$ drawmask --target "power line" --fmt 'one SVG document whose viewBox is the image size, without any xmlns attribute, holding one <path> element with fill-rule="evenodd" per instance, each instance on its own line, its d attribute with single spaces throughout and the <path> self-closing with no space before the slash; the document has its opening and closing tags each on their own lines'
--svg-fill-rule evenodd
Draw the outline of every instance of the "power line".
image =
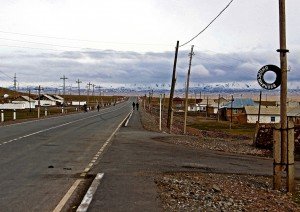
<svg viewBox="0 0 300 212">
<path fill-rule="evenodd" d="M 190 39 L 190 40 L 179 46 L 180 47 L 184 46 L 192 41 L 205 31 L 221 14 L 228 8 L 233 1 L 234 0 L 231 0 L 226 6 L 213 20 L 202 30 L 196 35 Z"/>
<path fill-rule="evenodd" d="M 173 46 L 170 44 L 163 44 L 153 43 L 155 44 L 147 43 L 134 43 L 118 42 L 114 42 L 100 41 L 83 39 L 69 38 L 63 37 L 59 37 L 43 35 L 38 35 L 15 32 L 11 32 L 5 31 L 0 30 L 0 33 L 10 34 L 26 36 L 31 37 L 45 38 L 52 39 L 61 40 L 76 41 L 93 43 L 106 44 L 112 44 L 125 45 L 129 45 L 146 46 Z"/>
<path fill-rule="evenodd" d="M 15 79 L 4 72 L 0 70 L 1 73 L 7 77 L 11 79 Z"/>
</svg>

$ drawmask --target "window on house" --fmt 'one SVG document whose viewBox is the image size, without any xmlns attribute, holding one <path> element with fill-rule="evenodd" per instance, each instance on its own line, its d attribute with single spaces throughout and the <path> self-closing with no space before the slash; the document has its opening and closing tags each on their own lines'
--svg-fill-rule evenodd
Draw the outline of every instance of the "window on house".
<svg viewBox="0 0 300 212">
<path fill-rule="evenodd" d="M 271 122 L 275 122 L 275 117 L 273 115 L 271 118 Z"/>
<path fill-rule="evenodd" d="M 236 109 L 232 109 L 233 113 L 233 114 L 237 114 L 238 112 L 238 110 Z"/>
</svg>

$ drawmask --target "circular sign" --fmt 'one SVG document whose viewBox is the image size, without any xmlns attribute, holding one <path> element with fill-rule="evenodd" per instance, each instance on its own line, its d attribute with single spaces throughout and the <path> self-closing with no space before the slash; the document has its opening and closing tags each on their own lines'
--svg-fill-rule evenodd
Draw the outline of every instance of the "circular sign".
<svg viewBox="0 0 300 212">
<path fill-rule="evenodd" d="M 275 89 L 280 86 L 281 82 L 281 69 L 278 67 L 274 65 L 265 65 L 267 66 L 263 66 L 258 72 L 257 76 L 257 80 L 259 84 L 262 88 L 264 88 L 268 90 L 272 90 Z M 276 78 L 274 82 L 270 83 L 267 83 L 264 78 L 265 73 L 269 71 L 274 72 L 276 74 Z"/>
</svg>

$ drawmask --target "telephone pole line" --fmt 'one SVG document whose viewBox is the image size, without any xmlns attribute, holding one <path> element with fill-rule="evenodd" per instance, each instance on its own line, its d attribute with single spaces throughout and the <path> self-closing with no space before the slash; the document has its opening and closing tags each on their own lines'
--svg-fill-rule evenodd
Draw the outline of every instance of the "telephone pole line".
<svg viewBox="0 0 300 212">
<path fill-rule="evenodd" d="M 184 134 L 186 134 L 186 126 L 187 118 L 188 102 L 189 88 L 190 72 L 191 68 L 192 58 L 194 54 L 193 50 L 194 46 L 195 45 L 192 45 L 191 50 L 191 52 L 189 54 L 190 59 L 189 62 L 189 67 L 187 75 L 186 89 L 185 92 L 185 105 L 184 122 Z"/>
<path fill-rule="evenodd" d="M 90 82 L 86 85 L 88 86 L 87 95 L 87 104 L 89 104 L 89 99 L 90 87 L 92 84 Z"/>
<path fill-rule="evenodd" d="M 280 41 L 280 49 L 276 50 L 280 53 L 281 78 L 280 97 L 280 125 L 281 155 L 281 165 L 275 164 L 275 157 L 274 160 L 274 169 L 273 167 L 274 175 L 274 189 L 280 189 L 281 185 L 280 186 L 281 178 L 281 173 L 284 169 L 287 175 L 286 180 L 286 186 L 287 192 L 293 193 L 295 188 L 294 177 L 295 172 L 294 161 L 294 139 L 291 139 L 288 135 L 289 128 L 288 124 L 287 111 L 287 54 L 289 51 L 286 46 L 286 19 L 285 4 L 285 0 L 279 0 L 279 19 Z"/>
<path fill-rule="evenodd" d="M 78 79 L 76 82 L 78 85 L 78 89 L 79 101 L 79 105 L 78 112 L 80 109 L 80 83 L 81 83 L 83 82 Z"/>
<path fill-rule="evenodd" d="M 172 120 L 173 108 L 173 98 L 175 89 L 176 77 L 176 70 L 177 60 L 179 45 L 179 41 L 177 41 L 175 52 L 175 55 L 173 69 L 172 79 L 171 86 L 169 102 L 168 111 L 167 124 L 167 128 L 171 131 Z"/>
<path fill-rule="evenodd" d="M 65 102 L 65 80 L 69 78 L 64 77 L 66 76 L 64 74 L 63 77 L 59 78 L 63 80 L 63 97 L 64 95 L 63 102 L 63 106 Z"/>
<path fill-rule="evenodd" d="M 40 118 L 40 106 L 41 108 L 40 101 L 40 94 L 41 90 L 45 90 L 43 88 L 42 89 L 40 85 L 36 88 L 34 89 L 38 91 L 38 118 Z"/>
<path fill-rule="evenodd" d="M 17 91 L 17 77 L 15 72 L 14 77 L 14 91 Z"/>
</svg>

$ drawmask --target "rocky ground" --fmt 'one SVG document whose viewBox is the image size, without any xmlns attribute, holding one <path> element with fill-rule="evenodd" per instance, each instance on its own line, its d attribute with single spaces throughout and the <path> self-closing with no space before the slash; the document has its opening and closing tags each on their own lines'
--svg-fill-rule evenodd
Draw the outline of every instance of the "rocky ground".
<svg viewBox="0 0 300 212">
<path fill-rule="evenodd" d="M 178 172 L 174 173 L 164 173 L 156 178 L 156 183 L 158 187 L 159 195 L 165 211 L 300 211 L 300 185 L 297 181 L 296 192 L 294 195 L 281 191 L 276 191 L 272 190 L 272 181 L 271 177 L 261 176 L 211 173 L 191 172 Z M 159 138 L 160 141 L 193 147 L 194 148 L 201 148 L 234 153 L 255 155 L 263 157 L 271 157 L 272 153 L 268 150 L 258 149 L 252 145 L 252 139 L 244 136 L 234 136 L 219 132 L 203 131 L 191 128 L 187 129 L 187 135 L 182 135 L 182 123 L 175 119 L 172 131 L 172 136 L 163 139 Z M 158 131 L 158 117 L 149 113 L 142 109 L 141 112 L 142 122 L 145 129 L 153 131 Z M 166 124 L 166 120 L 163 120 L 163 124 L 162 131 L 167 132 Z"/>
</svg>

